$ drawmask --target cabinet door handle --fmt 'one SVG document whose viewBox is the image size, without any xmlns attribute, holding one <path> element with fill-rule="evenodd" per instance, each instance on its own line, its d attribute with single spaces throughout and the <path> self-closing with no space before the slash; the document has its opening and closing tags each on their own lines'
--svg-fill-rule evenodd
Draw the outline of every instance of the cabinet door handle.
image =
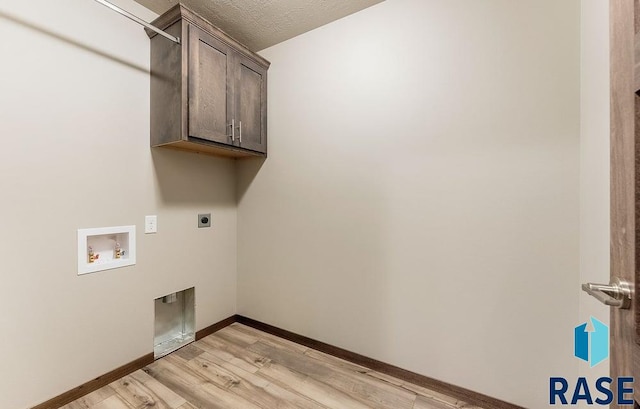
<svg viewBox="0 0 640 409">
<path fill-rule="evenodd" d="M 242 141 L 242 123 L 243 122 L 239 121 L 239 142 L 241 145 Z"/>
<path fill-rule="evenodd" d="M 228 126 L 230 126 L 232 131 L 230 136 L 232 140 L 232 142 L 235 142 L 235 119 L 232 119 L 232 123 Z"/>
</svg>

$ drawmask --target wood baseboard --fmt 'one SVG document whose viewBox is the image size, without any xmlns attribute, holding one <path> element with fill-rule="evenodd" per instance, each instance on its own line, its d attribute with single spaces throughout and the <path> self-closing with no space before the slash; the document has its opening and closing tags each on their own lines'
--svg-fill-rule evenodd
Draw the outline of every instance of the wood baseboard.
<svg viewBox="0 0 640 409">
<path fill-rule="evenodd" d="M 154 362 L 154 355 L 153 352 L 117 368 L 88 382 L 34 407 L 31 409 L 56 409 L 84 396 L 113 382 L 129 374 Z"/>
<path fill-rule="evenodd" d="M 51 399 L 43 403 L 33 407 L 32 409 L 56 409 L 84 396 L 142 368 L 154 362 L 154 353 L 152 352 L 133 361 L 115 369 L 88 382 Z M 237 316 L 234 315 L 199 331 L 196 334 L 196 340 L 203 338 L 237 321 Z"/>
<path fill-rule="evenodd" d="M 237 321 L 238 315 L 234 315 L 212 325 L 201 330 L 196 332 L 196 341 L 201 339 L 218 331 L 232 324 Z"/>
<path fill-rule="evenodd" d="M 479 406 L 485 409 L 524 409 L 524 408 L 492 397 L 406 370 L 359 354 L 328 344 L 300 335 L 244 316 L 236 315 L 237 322 L 262 331 L 348 361 L 394 377 L 461 400 L 470 404 Z"/>
</svg>

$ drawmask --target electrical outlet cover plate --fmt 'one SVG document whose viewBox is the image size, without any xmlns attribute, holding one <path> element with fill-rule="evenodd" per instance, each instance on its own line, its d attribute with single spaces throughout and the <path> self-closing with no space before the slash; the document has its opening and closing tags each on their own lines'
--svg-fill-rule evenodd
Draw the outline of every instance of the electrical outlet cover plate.
<svg viewBox="0 0 640 409">
<path fill-rule="evenodd" d="M 147 215 L 149 216 L 145 216 L 145 234 L 153 234 L 157 233 L 157 216 L 155 215 Z"/>
<path fill-rule="evenodd" d="M 198 228 L 204 228 L 211 227 L 211 215 L 210 213 L 208 214 L 199 214 L 198 217 Z"/>
</svg>

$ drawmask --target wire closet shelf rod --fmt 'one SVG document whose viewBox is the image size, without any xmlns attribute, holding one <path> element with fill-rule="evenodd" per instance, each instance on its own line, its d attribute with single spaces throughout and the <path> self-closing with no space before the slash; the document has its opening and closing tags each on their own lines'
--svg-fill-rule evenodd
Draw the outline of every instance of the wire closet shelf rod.
<svg viewBox="0 0 640 409">
<path fill-rule="evenodd" d="M 180 38 L 171 35 L 145 21 L 123 9 L 105 0 L 94 0 L 97 2 L 126 17 L 147 28 L 172 41 L 178 44 L 181 44 Z"/>
</svg>

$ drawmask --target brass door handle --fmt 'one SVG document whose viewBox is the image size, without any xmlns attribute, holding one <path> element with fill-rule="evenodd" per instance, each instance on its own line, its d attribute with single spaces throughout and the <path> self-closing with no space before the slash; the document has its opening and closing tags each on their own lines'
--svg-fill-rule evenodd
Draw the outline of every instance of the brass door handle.
<svg viewBox="0 0 640 409">
<path fill-rule="evenodd" d="M 618 278 L 613 278 L 609 285 L 590 283 L 582 284 L 582 290 L 594 297 L 604 304 L 610 306 L 622 309 L 627 309 L 631 307 L 632 292 L 629 283 Z"/>
</svg>

